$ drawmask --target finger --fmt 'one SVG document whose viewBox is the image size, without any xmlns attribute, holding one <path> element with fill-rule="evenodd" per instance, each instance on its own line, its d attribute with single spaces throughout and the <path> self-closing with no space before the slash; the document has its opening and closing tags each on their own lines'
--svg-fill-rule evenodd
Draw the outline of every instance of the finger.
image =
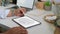
<svg viewBox="0 0 60 34">
<path fill-rule="evenodd" d="M 22 10 L 25 14 L 26 10 L 25 8 L 24 8 L 20 8 L 20 10 Z"/>
<path fill-rule="evenodd" d="M 17 16 L 21 17 L 25 15 L 23 14 L 18 14 Z"/>
<path fill-rule="evenodd" d="M 24 8 L 21 9 L 24 11 L 26 11 L 26 9 Z"/>
<path fill-rule="evenodd" d="M 19 10 L 19 11 L 24 14 L 24 10 L 22 9 Z"/>
</svg>

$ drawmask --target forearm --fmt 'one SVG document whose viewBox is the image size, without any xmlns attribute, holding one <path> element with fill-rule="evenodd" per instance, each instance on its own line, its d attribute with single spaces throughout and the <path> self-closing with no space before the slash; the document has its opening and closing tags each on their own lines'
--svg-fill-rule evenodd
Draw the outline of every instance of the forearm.
<svg viewBox="0 0 60 34">
<path fill-rule="evenodd" d="M 12 15 L 17 16 L 21 17 L 25 15 L 23 14 L 27 11 L 26 10 L 25 8 L 19 8 L 14 10 L 10 9 L 12 10 L 8 9 L 2 9 L 2 11 L 0 11 L 1 13 L 0 14 L 0 18 L 4 18 L 14 16 Z"/>
</svg>

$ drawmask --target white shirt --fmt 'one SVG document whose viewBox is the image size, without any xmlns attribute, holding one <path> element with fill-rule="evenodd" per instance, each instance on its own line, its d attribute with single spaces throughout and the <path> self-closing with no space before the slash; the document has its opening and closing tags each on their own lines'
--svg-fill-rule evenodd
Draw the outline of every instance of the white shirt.
<svg viewBox="0 0 60 34">
<path fill-rule="evenodd" d="M 6 18 L 10 10 L 11 9 L 0 9 L 0 18 Z"/>
</svg>

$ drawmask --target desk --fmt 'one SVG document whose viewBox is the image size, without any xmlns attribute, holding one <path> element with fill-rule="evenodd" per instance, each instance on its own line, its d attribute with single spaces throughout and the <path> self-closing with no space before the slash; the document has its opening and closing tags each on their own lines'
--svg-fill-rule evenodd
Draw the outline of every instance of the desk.
<svg viewBox="0 0 60 34">
<path fill-rule="evenodd" d="M 50 24 L 43 20 L 43 17 L 48 14 L 53 14 L 53 12 L 51 11 L 46 11 L 37 9 L 33 9 L 33 10 L 26 13 L 25 16 L 28 16 L 40 22 L 41 22 L 41 24 L 27 29 L 28 30 L 28 34 L 54 34 L 55 26 L 52 24 Z M 14 17 L 9 17 L 5 19 L 0 19 L 0 24 L 1 24 L 5 25 L 11 28 L 18 26 L 20 25 L 18 25 L 11 20 L 12 18 L 16 18 Z"/>
</svg>

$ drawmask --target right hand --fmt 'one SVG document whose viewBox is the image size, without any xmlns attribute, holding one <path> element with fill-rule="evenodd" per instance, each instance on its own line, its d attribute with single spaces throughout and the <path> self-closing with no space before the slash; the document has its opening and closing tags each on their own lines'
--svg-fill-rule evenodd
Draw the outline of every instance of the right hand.
<svg viewBox="0 0 60 34">
<path fill-rule="evenodd" d="M 15 16 L 20 16 L 21 17 L 25 15 L 23 14 L 27 11 L 26 10 L 25 8 L 18 8 L 20 9 L 16 9 L 14 12 Z"/>
</svg>

